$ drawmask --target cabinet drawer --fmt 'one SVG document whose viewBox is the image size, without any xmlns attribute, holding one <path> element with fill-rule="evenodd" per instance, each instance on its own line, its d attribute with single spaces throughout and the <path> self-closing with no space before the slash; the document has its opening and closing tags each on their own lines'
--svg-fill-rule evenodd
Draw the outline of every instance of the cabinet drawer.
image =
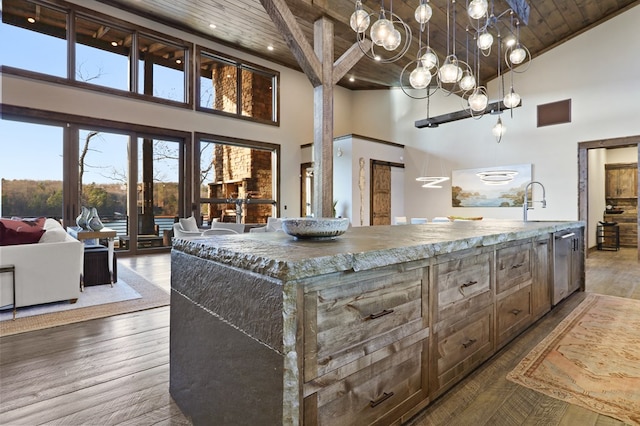
<svg viewBox="0 0 640 426">
<path fill-rule="evenodd" d="M 435 281 L 438 292 L 437 306 L 438 310 L 438 320 L 447 318 L 457 313 L 464 312 L 476 306 L 483 307 L 491 303 L 491 253 L 484 253 L 465 257 L 461 259 L 448 261 L 434 266 Z"/>
<path fill-rule="evenodd" d="M 305 354 L 305 381 L 313 379 L 389 344 L 418 331 L 427 326 L 427 316 L 423 309 L 423 287 L 426 293 L 427 285 L 423 285 L 424 269 L 415 269 L 410 271 L 390 273 L 382 276 L 371 276 L 367 279 L 353 281 L 339 286 L 323 289 L 305 294 L 304 350 Z"/>
<path fill-rule="evenodd" d="M 497 323 L 498 345 L 505 343 L 530 324 L 532 319 L 531 310 L 531 286 L 526 286 L 497 302 Z"/>
<path fill-rule="evenodd" d="M 520 244 L 515 246 L 507 247 L 497 250 L 496 257 L 496 282 L 497 294 L 522 283 L 532 280 L 532 273 L 531 254 L 532 244 L 530 243 Z"/>
<path fill-rule="evenodd" d="M 433 353 L 432 368 L 433 379 L 432 388 L 439 394 L 452 385 L 486 359 L 493 353 L 494 346 L 493 341 L 493 303 L 483 309 L 451 325 L 442 326 L 435 335 L 436 349 Z"/>
<path fill-rule="evenodd" d="M 427 355 L 427 340 L 421 341 L 382 359 L 359 371 L 310 395 L 304 399 L 304 424 L 317 425 L 367 425 L 377 422 L 387 424 L 399 418 L 402 413 L 427 398 L 427 377 L 423 370 Z"/>
</svg>

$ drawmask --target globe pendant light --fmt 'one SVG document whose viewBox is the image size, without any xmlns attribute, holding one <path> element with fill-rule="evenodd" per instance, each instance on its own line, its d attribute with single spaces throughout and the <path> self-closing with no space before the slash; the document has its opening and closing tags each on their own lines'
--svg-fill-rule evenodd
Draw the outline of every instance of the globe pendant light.
<svg viewBox="0 0 640 426">
<path fill-rule="evenodd" d="M 514 90 L 512 85 L 510 91 L 510 92 L 506 94 L 503 100 L 505 107 L 509 108 L 513 108 L 519 105 L 521 99 L 519 94 L 517 94 Z"/>
<path fill-rule="evenodd" d="M 356 9 L 351 16 L 350 21 L 350 25 L 353 30 L 358 33 L 364 32 L 369 26 L 370 22 L 370 18 L 368 13 L 363 10 L 361 0 L 356 0 Z"/>
<path fill-rule="evenodd" d="M 386 18 L 385 13 L 383 8 L 380 13 L 379 18 L 371 27 L 370 35 L 372 42 L 381 47 L 385 41 L 394 30 L 392 22 Z"/>
<path fill-rule="evenodd" d="M 521 64 L 524 60 L 526 57 L 526 51 L 518 44 L 516 48 L 512 50 L 509 56 L 509 58 L 512 64 Z"/>
<path fill-rule="evenodd" d="M 488 8 L 488 4 L 487 0 L 472 0 L 469 4 L 467 8 L 468 15 L 473 19 L 480 19 L 486 15 Z"/>
<path fill-rule="evenodd" d="M 496 138 L 499 144 L 502 138 L 502 137 L 506 132 L 506 128 L 503 124 L 500 117 L 498 117 L 498 121 L 497 122 L 492 129 L 492 133 Z"/>
<path fill-rule="evenodd" d="M 420 3 L 416 9 L 414 15 L 417 22 L 422 25 L 428 22 L 432 15 L 432 9 L 428 2 L 425 3 L 421 0 Z"/>
<path fill-rule="evenodd" d="M 429 47 L 426 47 L 426 51 L 422 56 L 421 58 L 422 66 L 429 70 L 433 69 L 438 64 L 438 60 L 437 56 L 433 50 Z"/>
<path fill-rule="evenodd" d="M 392 51 L 394 50 L 400 45 L 401 41 L 401 35 L 399 31 L 395 29 L 393 29 L 387 36 L 383 41 L 382 46 L 388 51 Z"/>
<path fill-rule="evenodd" d="M 486 31 L 479 35 L 477 41 L 477 45 L 481 50 L 485 51 L 491 48 L 491 47 L 493 43 L 493 38 L 492 34 L 485 30 Z"/>
<path fill-rule="evenodd" d="M 476 88 L 473 93 L 469 96 L 468 101 L 470 109 L 475 112 L 480 112 L 485 110 L 487 106 L 488 102 L 488 97 L 484 92 L 483 88 Z"/>
<path fill-rule="evenodd" d="M 442 83 L 452 84 L 456 83 L 461 80 L 463 72 L 462 71 L 458 64 L 458 59 L 453 55 L 449 55 L 445 60 L 444 64 L 440 67 L 438 75 Z"/>
<path fill-rule="evenodd" d="M 476 80 L 472 73 L 468 71 L 465 71 L 463 76 L 459 84 L 461 89 L 467 92 L 474 89 L 476 86 Z"/>
<path fill-rule="evenodd" d="M 431 80 L 431 73 L 423 66 L 419 63 L 415 69 L 411 72 L 409 80 L 411 85 L 414 89 L 423 89 L 427 87 Z"/>
</svg>

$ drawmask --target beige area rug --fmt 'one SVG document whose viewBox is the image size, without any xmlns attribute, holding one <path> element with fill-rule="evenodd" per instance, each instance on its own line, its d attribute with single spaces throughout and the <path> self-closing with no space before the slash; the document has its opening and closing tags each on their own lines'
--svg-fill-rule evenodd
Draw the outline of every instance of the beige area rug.
<svg viewBox="0 0 640 426">
<path fill-rule="evenodd" d="M 534 348 L 507 377 L 511 381 L 550 396 L 620 420 L 633 425 L 640 425 L 640 301 L 590 293 L 586 299 L 557 326 L 555 330 Z"/>
<path fill-rule="evenodd" d="M 16 320 L 12 320 L 11 311 L 3 311 L 2 318 L 8 318 L 0 322 L 0 337 L 94 319 L 101 318 L 169 305 L 170 295 L 164 290 L 148 281 L 130 269 L 118 264 L 118 282 L 112 288 L 108 285 L 85 287 L 85 291 L 88 295 L 91 290 L 96 290 L 96 293 L 104 294 L 114 289 L 115 293 L 109 296 L 110 300 L 97 294 L 88 296 L 86 303 L 81 295 L 75 306 L 66 302 L 41 306 L 33 309 L 51 309 L 58 305 L 59 310 L 51 312 L 27 316 L 24 311 L 32 308 L 18 308 Z"/>
</svg>

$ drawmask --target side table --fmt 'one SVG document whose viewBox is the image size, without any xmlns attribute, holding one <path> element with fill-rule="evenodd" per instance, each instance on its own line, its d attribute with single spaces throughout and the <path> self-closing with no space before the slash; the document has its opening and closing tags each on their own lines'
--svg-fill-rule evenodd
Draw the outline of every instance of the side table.
<svg viewBox="0 0 640 426">
<path fill-rule="evenodd" d="M 79 227 L 68 227 L 67 232 L 73 237 L 85 244 L 85 240 L 100 239 L 106 239 L 108 242 L 108 265 L 111 284 L 112 288 L 114 283 L 113 274 L 114 243 L 114 239 L 118 233 L 114 230 L 106 227 L 98 231 L 86 230 Z M 81 263 L 82 267 L 80 281 L 80 290 L 84 291 L 84 258 Z M 83 257 L 84 255 L 84 249 L 83 251 Z"/>
</svg>

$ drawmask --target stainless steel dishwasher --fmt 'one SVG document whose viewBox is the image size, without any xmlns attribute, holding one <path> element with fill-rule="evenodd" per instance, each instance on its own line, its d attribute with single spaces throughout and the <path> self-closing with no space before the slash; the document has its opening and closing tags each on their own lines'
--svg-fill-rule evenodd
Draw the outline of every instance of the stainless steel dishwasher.
<svg viewBox="0 0 640 426">
<path fill-rule="evenodd" d="M 563 299 L 568 296 L 569 292 L 572 273 L 572 252 L 574 249 L 574 240 L 575 233 L 568 231 L 562 231 L 554 234 L 553 251 L 553 282 L 554 280 L 553 291 L 552 304 L 555 305 Z"/>
</svg>

